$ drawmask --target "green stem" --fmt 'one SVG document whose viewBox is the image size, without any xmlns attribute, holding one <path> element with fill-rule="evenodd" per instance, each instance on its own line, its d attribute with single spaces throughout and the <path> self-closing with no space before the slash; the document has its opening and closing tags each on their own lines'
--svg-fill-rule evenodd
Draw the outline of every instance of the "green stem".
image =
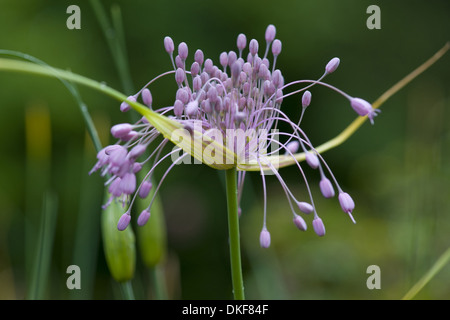
<svg viewBox="0 0 450 320">
<path fill-rule="evenodd" d="M 125 300 L 133 300 L 135 299 L 131 283 L 131 281 L 127 281 L 125 282 L 121 282 L 120 285 L 122 294 Z"/>
<path fill-rule="evenodd" d="M 152 268 L 150 268 L 150 273 L 153 281 L 155 293 L 155 299 L 158 300 L 167 300 L 168 298 L 167 288 L 165 282 L 165 278 L 164 269 L 160 263 L 156 265 Z"/>
<path fill-rule="evenodd" d="M 236 168 L 232 168 L 227 170 L 226 171 L 226 189 L 228 212 L 229 238 L 230 246 L 230 252 L 231 272 L 234 298 L 237 300 L 245 300 L 241 262 L 240 243 L 239 220 L 238 213 L 237 190 L 237 177 Z"/>
</svg>

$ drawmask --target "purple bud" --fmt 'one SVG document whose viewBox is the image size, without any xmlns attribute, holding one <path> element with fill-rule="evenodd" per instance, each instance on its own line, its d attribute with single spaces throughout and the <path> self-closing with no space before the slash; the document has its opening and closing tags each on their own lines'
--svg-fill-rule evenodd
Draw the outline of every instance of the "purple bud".
<svg viewBox="0 0 450 320">
<path fill-rule="evenodd" d="M 175 58 L 175 64 L 177 68 L 180 68 L 184 70 L 185 69 L 185 65 L 183 61 L 179 55 L 178 54 Z"/>
<path fill-rule="evenodd" d="M 231 72 L 233 84 L 237 84 L 240 74 L 242 70 L 241 62 L 237 61 L 233 63 L 231 67 Z"/>
<path fill-rule="evenodd" d="M 276 39 L 275 39 L 272 45 L 272 52 L 275 58 L 276 57 L 281 53 L 282 48 L 282 44 L 280 40 Z"/>
<path fill-rule="evenodd" d="M 201 105 L 202 109 L 205 113 L 210 114 L 212 111 L 212 109 L 209 99 L 205 99 L 207 100 L 202 101 Z"/>
<path fill-rule="evenodd" d="M 198 74 L 193 80 L 193 90 L 198 92 L 199 91 L 201 90 L 202 86 L 202 81 L 200 76 Z"/>
<path fill-rule="evenodd" d="M 315 219 L 314 218 L 312 223 L 315 233 L 319 236 L 324 236 L 325 234 L 325 227 L 321 218 L 317 217 Z"/>
<path fill-rule="evenodd" d="M 146 148 L 146 145 L 140 144 L 137 145 L 131 149 L 131 150 L 128 154 L 128 158 L 133 161 L 134 161 L 145 152 Z"/>
<path fill-rule="evenodd" d="M 178 47 L 178 54 L 183 62 L 184 61 L 185 61 L 188 55 L 188 47 L 186 43 L 185 42 L 181 42 Z"/>
<path fill-rule="evenodd" d="M 367 115 L 373 125 L 374 122 L 373 119 L 377 114 L 381 110 L 374 109 L 370 103 L 360 98 L 351 98 L 350 101 L 352 108 L 361 116 L 365 116 Z"/>
<path fill-rule="evenodd" d="M 138 226 L 144 226 L 147 222 L 150 217 L 150 211 L 146 209 L 147 210 L 143 210 L 139 216 L 137 222 Z"/>
<path fill-rule="evenodd" d="M 174 43 L 172 39 L 170 37 L 166 36 L 164 39 L 164 46 L 167 53 L 172 54 L 174 50 Z"/>
<path fill-rule="evenodd" d="M 274 25 L 270 24 L 267 28 L 265 32 L 265 38 L 266 42 L 270 43 L 271 42 L 275 39 L 276 33 L 276 29 Z"/>
<path fill-rule="evenodd" d="M 283 91 L 281 89 L 277 89 L 276 94 L 276 103 L 277 103 L 281 104 L 283 100 Z"/>
<path fill-rule="evenodd" d="M 318 168 L 320 163 L 318 158 L 315 154 L 310 152 L 306 152 L 305 156 L 306 160 L 306 161 L 310 167 L 314 169 Z"/>
<path fill-rule="evenodd" d="M 263 248 L 268 248 L 270 245 L 271 239 L 269 231 L 264 227 L 261 232 L 260 235 L 260 246 Z"/>
<path fill-rule="evenodd" d="M 240 54 L 242 51 L 246 46 L 247 40 L 247 39 L 245 35 L 241 33 L 241 34 L 238 35 L 237 40 L 237 49 L 238 47 Z"/>
<path fill-rule="evenodd" d="M 326 66 L 326 68 L 325 69 L 328 74 L 333 72 L 338 68 L 340 61 L 340 59 L 336 57 L 332 59 L 331 59 Z"/>
<path fill-rule="evenodd" d="M 122 192 L 120 188 L 120 186 L 121 178 L 117 177 L 110 185 L 108 188 L 109 193 L 112 194 L 113 197 L 117 197 L 116 198 L 121 196 Z"/>
<path fill-rule="evenodd" d="M 185 73 L 183 69 L 179 68 L 176 71 L 175 75 L 175 79 L 178 85 L 182 85 L 181 84 L 185 79 Z"/>
<path fill-rule="evenodd" d="M 121 148 L 115 148 L 110 154 L 109 160 L 112 165 L 117 166 L 121 166 L 124 162 L 126 159 L 127 153 L 127 149 L 121 146 L 119 147 Z"/>
<path fill-rule="evenodd" d="M 183 113 L 184 109 L 184 105 L 182 101 L 178 100 L 176 100 L 174 104 L 174 112 L 175 116 L 180 117 Z"/>
<path fill-rule="evenodd" d="M 306 231 L 307 230 L 307 226 L 306 223 L 302 217 L 298 215 L 295 215 L 293 221 L 297 228 L 302 231 Z"/>
<path fill-rule="evenodd" d="M 186 104 L 189 100 L 189 95 L 187 91 L 183 88 L 179 88 L 176 93 L 176 100 L 180 100 L 183 104 Z"/>
<path fill-rule="evenodd" d="M 122 231 L 126 229 L 130 222 L 131 218 L 131 217 L 129 213 L 124 213 L 120 218 L 118 222 L 118 223 L 117 227 L 119 231 Z"/>
<path fill-rule="evenodd" d="M 120 183 L 120 187 L 123 193 L 126 194 L 131 194 L 135 191 L 136 187 L 136 177 L 134 173 L 126 173 L 123 177 Z"/>
<path fill-rule="evenodd" d="M 130 110 L 131 108 L 131 106 L 125 101 L 121 103 L 120 107 L 120 111 L 125 112 Z M 136 98 L 134 96 L 130 96 L 126 99 L 133 102 L 136 102 Z"/>
<path fill-rule="evenodd" d="M 147 88 L 146 88 L 142 91 L 141 96 L 142 94 L 142 99 L 145 105 L 146 104 L 149 108 L 152 104 L 152 96 L 150 90 Z"/>
<path fill-rule="evenodd" d="M 225 69 L 228 64 L 228 54 L 226 52 L 222 52 L 220 55 L 219 60 L 221 65 L 222 65 Z"/>
<path fill-rule="evenodd" d="M 124 123 L 115 125 L 111 128 L 111 133 L 114 137 L 119 139 L 122 137 L 126 136 L 132 129 L 132 125 L 128 123 Z"/>
<path fill-rule="evenodd" d="M 137 132 L 133 130 L 131 131 L 127 134 L 128 135 L 122 137 L 121 140 L 126 141 L 130 141 L 134 139 L 138 136 L 138 132 Z"/>
<path fill-rule="evenodd" d="M 319 184 L 321 192 L 325 198 L 330 198 L 334 196 L 335 194 L 334 188 L 333 187 L 329 179 L 324 176 L 323 176 Z"/>
<path fill-rule="evenodd" d="M 228 64 L 230 67 L 236 62 L 238 58 L 237 59 L 237 55 L 234 51 L 230 51 L 228 54 Z"/>
<path fill-rule="evenodd" d="M 139 190 L 139 197 L 144 198 L 146 198 L 148 195 L 152 187 L 152 183 L 150 181 L 146 180 L 142 182 L 140 187 Z"/>
<path fill-rule="evenodd" d="M 198 51 L 197 49 L 194 56 L 194 60 L 201 66 L 203 63 L 204 59 L 204 55 L 202 51 L 203 50 L 198 49 Z"/>
<path fill-rule="evenodd" d="M 311 102 L 311 99 L 312 95 L 310 91 L 305 91 L 303 95 L 302 96 L 302 107 L 305 108 L 309 106 Z"/>
<path fill-rule="evenodd" d="M 342 209 L 345 213 L 349 214 L 350 218 L 352 219 L 353 223 L 357 223 L 356 222 L 351 214 L 355 207 L 355 204 L 353 200 L 349 194 L 345 192 L 340 192 L 338 198 Z"/>
<path fill-rule="evenodd" d="M 254 39 L 252 39 L 249 44 L 249 50 L 251 55 L 254 56 L 257 54 L 259 46 L 258 41 Z"/>
<path fill-rule="evenodd" d="M 300 210 L 301 211 L 306 214 L 309 214 L 313 212 L 314 210 L 313 206 L 310 204 L 306 202 L 297 202 L 297 204 Z"/>
<path fill-rule="evenodd" d="M 133 165 L 132 172 L 135 173 L 139 172 L 142 168 L 142 164 L 140 163 L 133 163 Z"/>
<path fill-rule="evenodd" d="M 272 75 L 272 79 L 273 85 L 277 88 L 282 87 L 284 83 L 283 77 L 280 70 L 278 70 L 278 69 L 274 71 Z"/>
<path fill-rule="evenodd" d="M 199 74 L 200 70 L 200 66 L 198 62 L 193 62 L 191 66 L 191 76 L 194 77 L 195 77 Z"/>
<path fill-rule="evenodd" d="M 234 118 L 235 122 L 240 123 L 244 121 L 247 117 L 247 113 L 245 112 L 239 111 L 234 114 Z"/>
<path fill-rule="evenodd" d="M 213 62 L 210 58 L 206 59 L 204 66 L 204 71 L 209 74 L 212 73 L 213 69 Z"/>
<path fill-rule="evenodd" d="M 190 102 L 186 105 L 186 115 L 190 117 L 195 117 L 197 115 L 198 109 L 198 102 L 199 101 L 195 100 Z"/>
</svg>

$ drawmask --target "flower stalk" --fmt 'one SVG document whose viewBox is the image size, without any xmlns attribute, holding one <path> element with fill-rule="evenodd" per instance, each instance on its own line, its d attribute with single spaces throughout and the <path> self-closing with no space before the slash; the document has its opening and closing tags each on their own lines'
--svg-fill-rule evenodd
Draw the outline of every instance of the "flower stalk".
<svg viewBox="0 0 450 320">
<path fill-rule="evenodd" d="M 228 215 L 229 238 L 231 271 L 233 290 L 234 300 L 245 300 L 243 281 L 240 246 L 239 218 L 238 211 L 238 205 L 237 196 L 238 192 L 237 185 L 237 175 L 236 168 L 232 168 L 225 171 L 226 177 L 226 190 Z"/>
</svg>

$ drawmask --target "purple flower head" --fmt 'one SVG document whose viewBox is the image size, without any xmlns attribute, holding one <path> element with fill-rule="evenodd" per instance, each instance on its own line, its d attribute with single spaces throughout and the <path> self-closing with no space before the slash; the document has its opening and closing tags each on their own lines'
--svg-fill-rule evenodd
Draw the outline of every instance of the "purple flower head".
<svg viewBox="0 0 450 320">
<path fill-rule="evenodd" d="M 203 163 L 215 169 L 225 170 L 235 167 L 238 172 L 238 197 L 240 201 L 247 171 L 259 171 L 262 180 L 264 204 L 263 227 L 260 236 L 260 245 L 265 248 L 270 246 L 270 235 L 266 227 L 267 205 L 266 176 L 273 175 L 279 182 L 289 204 L 294 223 L 301 230 L 307 230 L 307 223 L 301 215 L 309 215 L 307 219 L 312 219 L 313 230 L 320 236 L 325 235 L 325 228 L 314 203 L 313 194 L 320 191 L 325 198 L 333 198 L 336 189 L 339 193 L 339 202 L 343 210 L 351 216 L 354 206 L 352 198 L 342 191 L 328 164 L 309 139 L 301 124 L 305 110 L 310 108 L 313 86 L 322 86 L 332 90 L 349 101 L 351 106 L 358 115 L 368 117 L 372 123 L 377 111 L 367 101 L 354 97 L 322 81 L 328 75 L 336 70 L 340 62 L 337 57 L 329 61 L 323 74 L 316 80 L 303 80 L 285 81 L 281 68 L 275 68 L 276 61 L 282 50 L 281 40 L 275 39 L 276 27 L 270 24 L 265 31 L 266 50 L 260 57 L 258 41 L 253 39 L 247 44 L 247 36 L 239 34 L 236 41 L 237 51 L 224 49 L 217 60 L 218 66 L 198 48 L 189 62 L 188 45 L 182 41 L 178 46 L 177 57 L 173 58 L 175 45 L 170 37 L 164 37 L 164 48 L 169 54 L 172 64 L 172 68 L 150 80 L 141 90 L 121 104 L 120 111 L 127 111 L 132 106 L 144 116 L 134 124 L 125 123 L 114 125 L 111 129 L 111 135 L 119 141 L 97 153 L 97 162 L 90 173 L 100 171 L 101 175 L 110 177 L 106 183 L 111 196 L 105 207 L 112 201 L 120 201 L 127 210 L 120 220 L 118 228 L 124 230 L 129 223 L 130 213 L 136 196 L 143 198 L 150 196 L 147 209 L 143 210 L 138 219 L 139 226 L 145 224 L 149 218 L 152 205 L 164 179 L 175 166 L 184 163 Z M 167 77 L 176 83 L 172 98 L 173 104 L 168 106 L 156 106 L 148 87 L 163 77 Z M 308 191 L 303 195 L 296 195 L 289 187 L 281 175 L 280 169 L 291 165 L 295 166 Z M 296 94 L 301 95 L 302 112 L 299 119 L 291 120 L 284 109 L 297 107 L 283 104 L 284 98 Z M 320 173 L 320 183 L 314 190 L 309 184 L 302 161 Z M 154 172 L 164 162 L 171 162 L 160 179 L 155 179 Z M 137 176 L 143 177 L 141 182 L 136 180 Z M 153 189 L 151 180 L 157 181 Z"/>
</svg>

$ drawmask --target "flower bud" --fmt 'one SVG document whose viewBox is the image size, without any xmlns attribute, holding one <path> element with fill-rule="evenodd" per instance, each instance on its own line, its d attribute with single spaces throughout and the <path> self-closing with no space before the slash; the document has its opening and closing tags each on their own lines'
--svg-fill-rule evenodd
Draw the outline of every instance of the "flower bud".
<svg viewBox="0 0 450 320">
<path fill-rule="evenodd" d="M 136 261 L 135 242 L 134 234 L 131 228 L 125 229 L 129 222 L 130 217 L 128 213 L 123 214 L 123 209 L 120 203 L 113 200 L 110 205 L 102 212 L 101 219 L 101 224 L 104 250 L 106 261 L 111 274 L 114 279 L 119 282 L 123 282 L 131 280 L 134 275 Z"/>
<path fill-rule="evenodd" d="M 170 37 L 166 36 L 164 39 L 164 46 L 167 53 L 172 54 L 174 50 L 174 43 L 172 39 Z"/>
<path fill-rule="evenodd" d="M 269 231 L 264 227 L 261 232 L 260 235 L 260 246 L 263 248 L 269 248 L 271 241 L 271 239 Z"/>
<path fill-rule="evenodd" d="M 302 231 L 306 231 L 307 230 L 307 226 L 306 223 L 302 217 L 298 215 L 295 215 L 293 221 L 297 228 Z"/>
<path fill-rule="evenodd" d="M 311 98 L 312 96 L 310 91 L 305 91 L 302 96 L 302 107 L 305 108 L 309 106 L 311 102 Z"/>
<path fill-rule="evenodd" d="M 295 154 L 298 150 L 300 145 L 298 141 L 296 140 L 290 142 L 285 146 L 286 150 L 293 154 Z"/>
<path fill-rule="evenodd" d="M 151 219 L 150 216 L 150 212 L 148 209 L 148 201 L 144 199 L 138 198 L 136 200 L 136 209 L 141 213 L 138 219 L 138 224 L 140 227 L 136 229 L 137 235 L 138 246 L 140 249 L 140 254 L 143 262 L 147 267 L 152 268 L 163 260 L 167 249 L 166 248 L 167 239 L 166 234 L 166 229 L 162 204 L 159 196 L 157 194 L 151 208 Z M 153 196 L 154 191 L 151 191 L 149 196 Z"/>
<path fill-rule="evenodd" d="M 330 198 L 334 196 L 335 194 L 334 188 L 333 187 L 329 179 L 323 176 L 319 184 L 321 192 L 325 198 Z"/>
<path fill-rule="evenodd" d="M 315 232 L 318 236 L 324 236 L 325 234 L 325 227 L 321 218 L 317 217 L 312 221 L 313 228 Z"/>
<path fill-rule="evenodd" d="M 313 206 L 310 204 L 306 202 L 298 202 L 297 204 L 300 210 L 301 211 L 306 214 L 309 214 L 313 212 L 314 210 Z"/>
<path fill-rule="evenodd" d="M 188 47 L 186 43 L 185 42 L 181 42 L 178 47 L 178 54 L 183 62 L 184 61 L 185 61 L 188 55 Z"/>
<path fill-rule="evenodd" d="M 274 25 L 270 24 L 267 28 L 265 34 L 265 38 L 266 42 L 270 43 L 271 42 L 275 39 L 276 33 L 276 29 Z"/>
<path fill-rule="evenodd" d="M 142 99 L 144 103 L 145 104 L 149 107 L 151 107 L 152 103 L 152 96 L 150 90 L 147 88 L 146 88 L 142 91 L 141 96 L 142 94 Z"/>
<path fill-rule="evenodd" d="M 315 169 L 319 167 L 319 160 L 315 153 L 310 152 L 306 152 L 305 157 L 306 161 L 311 168 Z"/>
<path fill-rule="evenodd" d="M 325 71 L 329 74 L 333 72 L 338 68 L 340 61 L 340 59 L 336 57 L 332 59 L 331 59 L 326 66 Z"/>
</svg>

